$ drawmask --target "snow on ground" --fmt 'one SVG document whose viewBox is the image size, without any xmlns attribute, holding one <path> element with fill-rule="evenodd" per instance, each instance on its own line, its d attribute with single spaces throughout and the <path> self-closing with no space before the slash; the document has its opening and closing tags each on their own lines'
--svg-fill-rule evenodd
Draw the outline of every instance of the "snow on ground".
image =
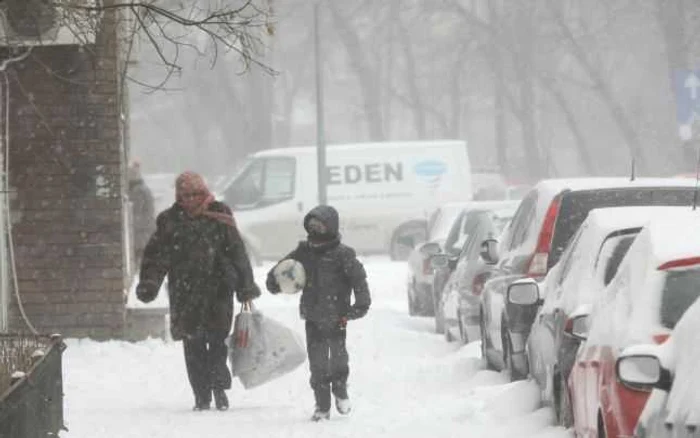
<svg viewBox="0 0 700 438">
<path fill-rule="evenodd" d="M 571 437 L 569 432 L 550 425 L 554 418 L 551 410 L 539 407 L 538 391 L 535 383 L 527 381 L 508 383 L 503 375 L 484 369 L 480 360 L 478 342 L 464 346 L 446 343 L 441 335 L 433 334 L 433 319 L 408 317 L 404 281 L 406 275 L 404 263 L 391 262 L 381 256 L 363 259 L 367 269 L 373 296 L 373 306 L 366 318 L 350 323 L 348 337 L 351 370 L 349 390 L 354 407 L 350 416 L 343 417 L 332 411 L 331 422 L 313 423 L 308 421 L 313 409 L 313 396 L 308 384 L 308 363 L 282 378 L 247 392 L 237 381 L 228 393 L 232 405 L 229 411 L 192 412 L 193 399 L 186 376 L 181 343 L 153 339 L 137 343 L 117 341 L 102 342 L 68 339 L 64 359 L 65 420 L 69 431 L 62 434 L 63 438 L 161 438 L 213 436 L 271 437 L 458 437 Z M 303 333 L 303 325 L 298 316 L 298 296 L 273 296 L 266 293 L 256 303 L 265 314 Z M 256 270 L 260 286 L 264 284 L 264 276 L 270 264 Z"/>
</svg>

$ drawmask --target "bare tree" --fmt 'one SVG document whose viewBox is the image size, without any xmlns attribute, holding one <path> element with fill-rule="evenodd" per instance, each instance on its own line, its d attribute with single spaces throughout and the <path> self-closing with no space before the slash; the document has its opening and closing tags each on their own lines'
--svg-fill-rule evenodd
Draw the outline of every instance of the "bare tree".
<svg viewBox="0 0 700 438">
<path fill-rule="evenodd" d="M 233 52 L 240 58 L 242 72 L 254 63 L 268 71 L 272 70 L 258 58 L 265 36 L 274 33 L 272 0 L 200 0 L 189 2 L 170 0 L 5 0 L 0 25 L 4 28 L 2 46 L 11 47 L 50 44 L 57 38 L 64 38 L 66 33 L 70 34 L 73 43 L 83 45 L 89 52 L 90 46 L 101 32 L 106 11 L 114 13 L 120 29 L 120 46 L 130 53 L 136 45 L 149 46 L 157 55 L 165 69 L 164 79 L 155 88 L 162 87 L 172 75 L 182 70 L 181 53 L 188 48 L 201 56 L 207 56 L 213 65 L 222 53 Z"/>
</svg>

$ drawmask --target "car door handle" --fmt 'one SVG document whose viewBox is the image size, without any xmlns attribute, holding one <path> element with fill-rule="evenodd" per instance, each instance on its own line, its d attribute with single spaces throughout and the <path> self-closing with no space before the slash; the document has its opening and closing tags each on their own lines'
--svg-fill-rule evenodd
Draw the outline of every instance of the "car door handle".
<svg viewBox="0 0 700 438">
<path fill-rule="evenodd" d="M 303 212 L 303 202 L 298 202 L 297 204 L 297 208 L 299 212 Z"/>
</svg>

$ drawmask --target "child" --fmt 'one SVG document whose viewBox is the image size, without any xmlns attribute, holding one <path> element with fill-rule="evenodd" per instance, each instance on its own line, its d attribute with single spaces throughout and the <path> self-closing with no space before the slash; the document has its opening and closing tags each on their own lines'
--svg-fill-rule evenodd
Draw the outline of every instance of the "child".
<svg viewBox="0 0 700 438">
<path fill-rule="evenodd" d="M 331 393 L 335 396 L 336 408 L 340 414 L 349 414 L 351 407 L 347 391 L 347 381 L 349 370 L 346 346 L 346 321 L 363 317 L 367 312 L 371 303 L 364 267 L 357 259 L 354 250 L 340 242 L 338 212 L 331 206 L 317 206 L 304 217 L 304 227 L 308 234 L 307 240 L 300 243 L 286 258 L 297 260 L 305 267 L 306 279 L 300 302 L 300 315 L 305 321 L 307 348 L 311 374 L 310 383 L 314 393 L 316 404 L 312 422 L 330 418 Z M 273 274 L 274 267 L 268 274 L 266 285 L 272 294 L 280 293 L 280 288 Z M 355 299 L 351 306 L 351 291 L 354 291 Z"/>
</svg>

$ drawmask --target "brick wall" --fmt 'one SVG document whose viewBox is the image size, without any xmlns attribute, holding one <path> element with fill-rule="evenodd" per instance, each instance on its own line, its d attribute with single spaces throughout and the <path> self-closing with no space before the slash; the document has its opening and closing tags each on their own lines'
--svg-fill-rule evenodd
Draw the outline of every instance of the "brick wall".
<svg viewBox="0 0 700 438">
<path fill-rule="evenodd" d="M 94 46 L 83 49 L 76 46 L 47 46 L 34 48 L 30 57 L 7 70 L 10 83 L 9 157 L 10 201 L 20 294 L 25 311 L 31 322 L 40 332 L 61 333 L 67 337 L 89 336 L 98 339 L 121 337 L 124 329 L 125 299 L 125 278 L 122 234 L 123 222 L 123 159 L 119 101 L 119 74 L 115 27 L 107 23 Z M 14 295 L 9 309 L 11 330 L 25 330 Z"/>
</svg>

